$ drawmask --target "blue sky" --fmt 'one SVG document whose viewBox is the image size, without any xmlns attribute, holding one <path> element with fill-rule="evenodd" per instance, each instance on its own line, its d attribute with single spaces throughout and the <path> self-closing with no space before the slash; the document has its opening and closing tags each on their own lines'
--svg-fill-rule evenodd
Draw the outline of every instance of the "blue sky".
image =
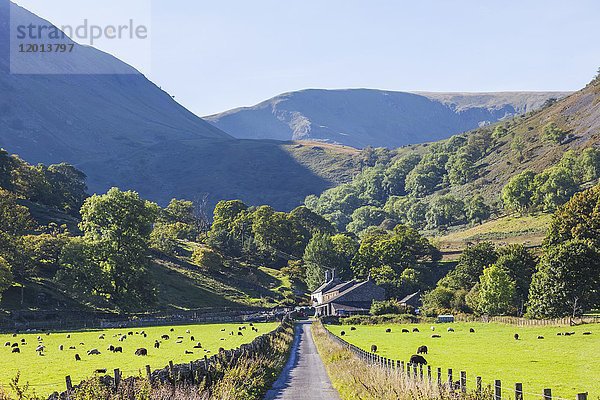
<svg viewBox="0 0 600 400">
<path fill-rule="evenodd" d="M 500 91 L 523 90 L 577 90 L 587 83 L 600 65 L 600 2 L 596 0 L 561 1 L 547 0 L 494 1 L 470 0 L 409 1 L 391 0 L 226 0 L 202 1 L 184 0 L 147 0 L 151 5 L 151 62 L 143 60 L 144 54 L 129 43 L 113 44 L 107 50 L 142 70 L 149 78 L 175 96 L 178 101 L 199 115 L 205 115 L 244 105 L 251 105 L 283 92 L 307 88 L 340 88 L 359 87 L 414 91 Z M 54 22 L 79 18 L 87 12 L 93 17 L 92 4 L 101 2 L 85 0 L 15 0 L 21 5 Z M 110 8 L 111 19 L 128 18 L 136 11 Z"/>
</svg>

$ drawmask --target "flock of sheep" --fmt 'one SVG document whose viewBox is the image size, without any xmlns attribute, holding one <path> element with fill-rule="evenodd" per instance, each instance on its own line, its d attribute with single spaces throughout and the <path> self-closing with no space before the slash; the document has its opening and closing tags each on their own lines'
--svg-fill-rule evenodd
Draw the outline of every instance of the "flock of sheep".
<svg viewBox="0 0 600 400">
<path fill-rule="evenodd" d="M 420 354 L 427 354 L 428 350 L 427 346 L 423 345 L 418 347 L 417 353 L 411 356 L 409 363 L 415 365 L 427 365 L 427 360 Z M 556 336 L 570 336 L 575 335 L 575 332 L 569 331 L 571 332 L 558 332 Z M 378 349 L 377 345 L 373 344 L 370 349 L 371 353 L 376 353 Z M 430 338 L 441 338 L 441 334 L 433 333 Z M 447 330 L 448 333 L 454 333 L 455 331 L 453 327 L 448 327 Z M 520 337 L 518 333 L 514 333 L 513 338 L 516 340 L 520 340 Z M 400 331 L 403 333 L 410 333 L 409 329 L 404 328 Z M 416 327 L 412 329 L 412 333 L 416 333 L 421 332 Z M 392 329 L 387 327 L 385 333 L 391 333 Z M 470 327 L 469 332 L 475 334 L 475 329 Z M 346 332 L 342 330 L 340 333 L 340 336 L 345 336 Z M 583 332 L 582 335 L 591 335 L 591 332 Z M 430 328 L 432 332 L 435 332 L 435 326 L 431 326 Z M 353 326 L 349 328 L 351 331 L 355 331 L 356 327 Z M 544 339 L 544 336 L 537 336 L 537 339 Z"/>
<path fill-rule="evenodd" d="M 117 346 L 110 344 L 105 350 L 114 353 L 124 353 L 123 345 L 126 341 L 128 337 L 138 335 L 147 338 L 148 334 L 143 330 L 138 332 L 130 331 L 125 334 L 120 333 L 116 333 L 112 336 L 113 340 L 123 343 Z M 15 341 L 7 341 L 4 345 L 4 347 L 10 348 L 12 353 L 21 353 L 21 349 L 29 344 L 25 338 L 18 339 L 18 333 L 12 335 Z M 154 349 L 160 349 L 162 343 L 171 339 L 171 335 L 175 332 L 175 328 L 170 328 L 170 334 L 163 334 L 160 338 L 154 341 Z M 37 345 L 35 349 L 39 356 L 44 356 L 46 349 L 43 336 L 37 336 Z M 202 344 L 192 335 L 189 329 L 184 332 L 188 336 L 187 340 L 191 341 L 193 345 L 193 349 L 202 349 Z M 86 351 L 87 357 L 99 356 L 103 353 L 97 348 L 91 348 Z M 148 349 L 141 347 L 135 350 L 134 355 L 142 357 L 148 355 Z M 77 345 L 71 345 L 67 346 L 60 344 L 57 349 L 61 352 L 66 350 L 77 350 Z M 175 340 L 175 344 L 183 344 L 186 339 L 184 336 L 177 336 Z M 237 336 L 243 336 L 243 331 L 246 330 L 246 326 L 239 326 L 237 332 Z M 79 353 L 75 353 L 74 356 L 75 361 L 82 361 L 82 357 Z M 248 324 L 253 332 L 258 332 L 258 329 L 252 323 Z M 98 336 L 98 340 L 106 340 L 106 334 L 103 333 Z M 185 354 L 195 354 L 192 350 L 185 349 Z M 96 373 L 105 373 L 107 369 L 98 369 Z M 66 334 L 66 340 L 71 339 L 71 334 Z M 230 331 L 228 335 L 235 336 L 234 331 Z M 78 346 L 85 346 L 85 342 L 80 342 Z M 204 349 L 205 354 L 211 351 Z M 220 332 L 226 332 L 225 327 Z M 48 331 L 45 336 L 51 336 Z M 224 337 L 219 340 L 225 340 Z"/>
</svg>

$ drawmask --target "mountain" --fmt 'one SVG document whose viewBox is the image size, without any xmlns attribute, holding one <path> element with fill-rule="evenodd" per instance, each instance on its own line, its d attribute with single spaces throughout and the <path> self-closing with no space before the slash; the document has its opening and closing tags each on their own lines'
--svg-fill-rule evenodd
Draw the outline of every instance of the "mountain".
<svg viewBox="0 0 600 400">
<path fill-rule="evenodd" d="M 90 192 L 103 192 L 112 186 L 137 190 L 142 196 L 163 203 L 174 197 L 194 198 L 203 193 L 208 193 L 212 204 L 221 199 L 239 198 L 251 204 L 269 203 L 278 208 L 288 209 L 300 204 L 306 195 L 318 192 L 348 178 L 355 172 L 344 163 L 353 161 L 353 154 L 345 149 L 329 148 L 325 151 L 315 146 L 281 142 L 237 140 L 182 107 L 172 97 L 130 66 L 110 55 L 91 47 L 78 45 L 66 38 L 59 43 L 75 45 L 72 53 L 17 55 L 11 67 L 22 74 L 11 74 L 10 31 L 20 25 L 53 26 L 48 22 L 7 0 L 0 1 L 0 146 L 32 163 L 72 163 L 87 173 Z"/>
<path fill-rule="evenodd" d="M 361 148 L 368 146 L 389 148 L 438 140 L 510 117 L 540 108 L 549 98 L 561 98 L 569 93 L 563 92 L 452 93 L 412 93 L 364 89 L 330 90 L 309 89 L 280 95 L 252 107 L 239 108 L 205 117 L 210 123 L 237 138 L 265 138 L 283 140 L 298 140 L 302 139 L 319 140 Z"/>
</svg>

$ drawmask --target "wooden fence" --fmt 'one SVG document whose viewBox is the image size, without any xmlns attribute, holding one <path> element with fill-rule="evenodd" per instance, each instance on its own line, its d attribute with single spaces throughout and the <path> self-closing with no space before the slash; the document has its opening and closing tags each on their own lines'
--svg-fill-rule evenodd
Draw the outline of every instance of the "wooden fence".
<svg viewBox="0 0 600 400">
<path fill-rule="evenodd" d="M 258 337 L 248 344 L 243 344 L 238 348 L 231 350 L 220 349 L 218 353 L 208 357 L 185 364 L 174 364 L 171 360 L 168 366 L 161 369 L 152 371 L 149 365 L 145 365 L 145 377 L 151 385 L 160 384 L 199 384 L 203 381 L 208 387 L 220 379 L 217 367 L 229 369 L 236 366 L 242 358 L 253 357 L 271 354 L 273 342 L 288 329 L 293 326 L 292 314 L 284 316 L 279 326 L 274 330 Z M 135 376 L 123 379 L 121 369 L 115 369 L 112 374 L 100 377 L 101 384 L 116 391 L 124 384 L 131 385 L 141 378 Z M 47 400 L 70 400 L 73 393 L 78 387 L 73 384 L 70 376 L 65 376 L 66 391 L 52 394 Z"/>
<path fill-rule="evenodd" d="M 476 376 L 474 382 L 469 385 L 466 371 L 457 371 L 450 368 L 445 371 L 441 368 L 435 368 L 429 365 L 413 364 L 399 360 L 390 359 L 362 349 L 346 341 L 323 327 L 329 338 L 334 342 L 345 348 L 361 360 L 372 366 L 381 368 L 400 375 L 417 383 L 436 385 L 449 391 L 458 399 L 466 397 L 468 388 L 481 396 L 484 389 L 482 377 Z M 554 397 L 550 388 L 543 389 L 543 393 L 531 393 L 525 391 L 522 383 L 515 383 L 514 388 L 504 387 L 501 380 L 494 380 L 493 385 L 487 385 L 491 390 L 491 400 L 505 400 L 509 399 L 524 400 L 525 396 L 532 397 L 536 396 L 544 400 L 568 400 L 558 397 Z M 588 393 L 580 393 L 576 395 L 576 400 L 588 400 Z M 508 397 L 505 393 L 511 393 Z"/>
<path fill-rule="evenodd" d="M 541 319 L 539 320 L 508 316 L 480 317 L 465 315 L 458 315 L 454 317 L 456 321 L 465 322 L 501 323 L 519 326 L 572 326 L 593 323 L 600 323 L 600 316 L 565 317 L 564 318 L 548 319 Z"/>
</svg>

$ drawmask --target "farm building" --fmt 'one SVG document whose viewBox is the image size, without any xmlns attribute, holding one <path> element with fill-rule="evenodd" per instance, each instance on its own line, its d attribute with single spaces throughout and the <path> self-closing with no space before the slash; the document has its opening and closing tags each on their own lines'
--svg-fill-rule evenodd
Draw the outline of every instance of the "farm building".
<svg viewBox="0 0 600 400">
<path fill-rule="evenodd" d="M 365 314 L 369 312 L 371 305 L 374 300 L 380 301 L 385 299 L 385 290 L 377 285 L 370 279 L 363 281 L 352 280 L 347 282 L 342 281 L 336 277 L 334 272 L 327 271 L 325 276 L 326 282 L 312 293 L 313 306 L 315 307 L 317 316 L 339 316 L 359 314 Z"/>
<path fill-rule="evenodd" d="M 400 304 L 404 306 L 408 306 L 412 307 L 416 309 L 422 306 L 421 295 L 421 291 L 416 292 L 408 295 L 402 299 L 400 300 Z"/>
</svg>

